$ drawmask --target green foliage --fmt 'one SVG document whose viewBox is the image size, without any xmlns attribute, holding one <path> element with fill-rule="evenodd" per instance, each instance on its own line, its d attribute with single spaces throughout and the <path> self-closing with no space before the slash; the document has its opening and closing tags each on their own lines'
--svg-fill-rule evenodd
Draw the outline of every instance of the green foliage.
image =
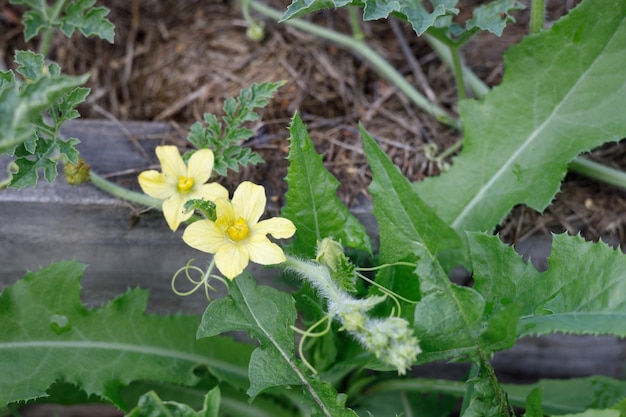
<svg viewBox="0 0 626 417">
<path fill-rule="evenodd" d="M 418 37 L 428 31 L 434 34 L 441 34 L 452 41 L 461 35 L 468 36 L 479 30 L 485 30 L 500 36 L 507 23 L 515 21 L 510 13 L 524 8 L 523 4 L 516 0 L 496 0 L 475 8 L 472 18 L 467 21 L 465 29 L 452 20 L 460 11 L 456 7 L 459 0 L 442 0 L 432 1 L 432 10 L 424 6 L 423 1 L 397 0 L 392 1 L 370 0 L 293 0 L 280 20 L 284 21 L 305 15 L 323 9 L 356 6 L 363 6 L 363 17 L 365 21 L 389 18 L 391 16 L 399 17 L 410 23 Z"/>
<path fill-rule="evenodd" d="M 219 386 L 206 393 L 204 405 L 202 410 L 196 411 L 187 405 L 169 401 L 162 401 L 155 392 L 150 392 L 143 395 L 140 399 L 137 407 L 127 414 L 128 417 L 148 417 L 157 416 L 180 417 L 218 417 L 221 398 Z"/>
<path fill-rule="evenodd" d="M 216 210 L 216 206 L 214 202 L 208 200 L 200 199 L 191 199 L 186 202 L 183 207 L 185 212 L 188 212 L 192 210 L 198 210 L 207 220 L 215 221 L 217 217 Z"/>
<path fill-rule="evenodd" d="M 320 155 L 316 153 L 312 142 L 300 117 L 297 113 L 293 119 L 290 128 L 290 150 L 289 157 L 290 165 L 286 179 L 289 186 L 286 196 L 286 204 L 282 211 L 282 216 L 290 219 L 295 225 L 298 231 L 292 245 L 292 251 L 297 254 L 307 256 L 311 258 L 315 257 L 317 243 L 325 238 L 330 237 L 346 246 L 366 251 L 371 253 L 371 243 L 364 226 L 349 211 L 336 195 L 336 191 L 339 183 L 325 168 Z"/>
<path fill-rule="evenodd" d="M 63 143 L 58 136 L 58 130 L 63 122 L 79 116 L 74 108 L 84 100 L 90 90 L 78 87 L 87 80 L 87 76 L 74 77 L 62 75 L 57 64 L 44 64 L 44 56 L 27 51 L 16 51 L 15 60 L 18 65 L 17 72 L 24 80 L 17 79 L 13 71 L 0 72 L 0 152 L 14 151 L 16 146 L 24 146 L 23 151 L 35 156 L 36 161 L 42 168 L 46 162 L 39 160 L 50 156 L 56 149 L 67 155 L 70 160 L 77 161 L 73 148 L 75 141 Z M 22 173 L 18 179 L 16 188 L 37 182 L 36 170 L 35 175 Z M 45 122 L 41 114 L 50 108 L 53 119 L 52 126 Z M 38 154 L 36 148 L 37 139 L 45 139 L 48 143 Z M 27 159 L 32 162 L 33 157 Z M 25 160 L 22 164 L 29 164 Z"/>
<path fill-rule="evenodd" d="M 49 5 L 47 1 L 29 0 L 9 0 L 13 4 L 26 6 L 31 9 L 26 11 L 23 18 L 25 41 L 30 40 L 45 30 L 59 28 L 68 38 L 78 29 L 85 37 L 96 36 L 113 44 L 114 40 L 114 25 L 106 17 L 110 11 L 105 7 L 93 7 L 97 0 L 78 0 L 69 2 L 58 0 Z"/>
<path fill-rule="evenodd" d="M 540 274 L 529 264 L 523 262 L 513 249 L 501 243 L 497 237 L 473 233 L 470 238 L 475 284 L 474 288 L 484 296 L 488 303 L 491 315 L 511 304 L 519 304 L 522 316 L 517 329 L 518 337 L 529 335 L 540 335 L 558 332 L 581 334 L 604 334 L 626 337 L 626 302 L 623 297 L 626 292 L 626 255 L 609 247 L 603 243 L 586 242 L 582 238 L 563 235 L 553 235 L 552 252 L 549 258 L 549 270 Z M 592 280 L 589 272 L 594 271 Z"/>
<path fill-rule="evenodd" d="M 415 189 L 424 201 L 428 201 L 443 220 L 459 231 L 491 231 L 516 204 L 525 204 L 541 212 L 552 201 L 566 172 L 567 164 L 578 154 L 606 142 L 618 140 L 626 136 L 626 123 L 621 110 L 626 107 L 626 72 L 620 70 L 626 66 L 626 55 L 622 53 L 626 38 L 626 3 L 620 0 L 611 0 L 599 7 L 592 1 L 584 2 L 545 32 L 527 38 L 504 54 L 506 71 L 501 85 L 491 91 L 482 101 L 469 100 L 459 103 L 465 136 L 463 153 L 455 159 L 451 169 L 440 176 L 415 184 Z"/>
<path fill-rule="evenodd" d="M 294 333 L 292 327 L 295 323 L 296 313 L 293 299 L 288 295 L 270 287 L 256 286 L 250 274 L 244 273 L 233 280 L 227 297 L 213 301 L 205 311 L 197 334 L 199 338 L 211 337 L 227 331 L 244 331 L 260 341 L 260 345 L 252 354 L 249 365 L 250 387 L 246 393 L 253 399 L 264 390 L 272 387 L 302 385 L 306 393 L 314 404 L 312 415 L 330 416 L 354 416 L 354 413 L 344 408 L 345 398 L 339 397 L 332 386 L 314 377 L 307 377 L 294 355 Z"/>
<path fill-rule="evenodd" d="M 361 133 L 365 152 L 374 178 L 368 190 L 372 196 L 374 205 L 373 212 L 378 221 L 380 229 L 380 259 L 387 264 L 408 258 L 413 258 L 419 246 L 423 246 L 433 255 L 441 258 L 445 267 L 449 269 L 464 261 L 465 256 L 462 241 L 455 231 L 445 224 L 429 206 L 414 193 L 409 182 L 381 149 L 365 129 L 361 126 Z"/>
<path fill-rule="evenodd" d="M 248 140 L 253 136 L 254 132 L 245 126 L 246 123 L 258 120 L 260 116 L 254 109 L 265 107 L 273 96 L 277 89 L 286 83 L 282 82 L 266 82 L 259 84 L 254 83 L 248 88 L 242 90 L 238 98 L 228 98 L 223 105 L 224 114 L 222 124 L 215 115 L 208 113 L 204 114 L 204 122 L 196 122 L 191 127 L 187 140 L 199 149 L 208 148 L 213 150 L 215 155 L 214 171 L 223 176 L 227 175 L 228 168 L 238 173 L 239 166 L 254 165 L 264 162 L 260 156 L 248 148 L 242 147 L 242 143 Z M 189 152 L 184 155 L 185 160 L 189 158 L 193 152 Z"/>
<path fill-rule="evenodd" d="M 0 407 L 12 402 L 45 397 L 47 388 L 58 379 L 74 384 L 88 394 L 94 394 L 107 399 L 122 409 L 127 408 L 120 397 L 120 389 L 132 381 L 141 380 L 152 380 L 189 385 L 195 384 L 199 379 L 195 372 L 204 367 L 217 377 L 240 387 L 247 386 L 246 364 L 252 351 L 248 346 L 220 336 L 197 342 L 193 336 L 199 323 L 198 317 L 181 315 L 167 316 L 146 315 L 145 310 L 148 292 L 139 290 L 130 290 L 122 296 L 96 309 L 86 309 L 80 301 L 79 282 L 85 267 L 75 262 L 61 262 L 28 274 L 24 278 L 2 292 L 0 296 L 0 372 Z"/>
</svg>

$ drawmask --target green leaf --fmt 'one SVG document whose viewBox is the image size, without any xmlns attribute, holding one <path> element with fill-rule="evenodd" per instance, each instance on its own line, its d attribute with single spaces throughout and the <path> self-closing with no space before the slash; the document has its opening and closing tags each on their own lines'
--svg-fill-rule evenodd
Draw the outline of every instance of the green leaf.
<svg viewBox="0 0 626 417">
<path fill-rule="evenodd" d="M 463 412 L 462 417 L 492 417 L 515 416 L 515 414 L 511 412 L 512 408 L 507 397 L 501 398 L 502 393 L 495 389 L 491 381 L 491 376 L 485 368 L 481 367 L 477 376 L 466 382 L 472 385 L 473 389 L 469 404 L 466 410 Z"/>
<path fill-rule="evenodd" d="M 363 1 L 337 0 L 294 0 L 282 17 L 280 21 L 285 21 L 291 19 L 320 10 L 330 8 L 337 8 L 345 6 L 364 6 L 363 17 L 365 21 L 388 18 L 392 14 L 401 16 L 409 22 L 418 36 L 423 34 L 427 29 L 435 25 L 438 19 L 450 15 L 454 15 L 458 13 L 458 9 L 452 7 L 448 7 L 441 1 L 435 3 L 432 11 L 430 12 L 423 6 L 421 1 L 403 0 L 367 0 Z"/>
<path fill-rule="evenodd" d="M 245 331 L 260 341 L 260 345 L 253 353 L 249 363 L 250 386 L 247 393 L 253 399 L 264 390 L 272 387 L 302 385 L 306 393 L 313 403 L 313 415 L 321 415 L 329 417 L 355 416 L 352 411 L 345 409 L 345 397 L 339 396 L 331 385 L 316 378 L 307 377 L 301 369 L 299 362 L 294 355 L 294 332 L 292 328 L 295 322 L 296 314 L 293 298 L 287 294 L 270 287 L 256 285 L 253 278 L 247 273 L 243 273 L 232 281 L 227 297 L 213 301 L 206 309 L 197 333 L 198 338 L 208 337 L 229 331 Z"/>
<path fill-rule="evenodd" d="M 2 292 L 0 298 L 0 376 L 0 407 L 12 402 L 28 400 L 46 396 L 46 388 L 59 379 L 74 384 L 89 395 L 94 394 L 107 399 L 122 409 L 127 408 L 120 398 L 119 389 L 134 380 L 155 380 L 193 386 L 199 378 L 194 372 L 205 366 L 214 376 L 240 387 L 247 386 L 246 364 L 251 354 L 251 347 L 227 338 L 216 337 L 209 340 L 197 341 L 193 338 L 199 322 L 199 317 L 178 315 L 170 316 L 146 315 L 145 310 L 148 297 L 147 291 L 134 289 L 97 309 L 87 309 L 81 304 L 79 281 L 85 267 L 75 262 L 61 262 L 28 274 L 24 278 Z"/>
<path fill-rule="evenodd" d="M 423 202 L 416 194 L 408 181 L 380 148 L 368 132 L 361 126 L 361 134 L 364 145 L 364 150 L 373 174 L 373 181 L 368 189 L 373 199 L 373 212 L 378 222 L 380 229 L 380 257 L 383 263 L 391 263 L 414 256 L 418 246 L 424 245 L 430 253 L 440 258 L 445 268 L 449 269 L 464 261 L 466 257 L 460 237 L 436 215 L 434 211 Z"/>
<path fill-rule="evenodd" d="M 621 415 L 620 411 L 616 410 L 588 410 L 581 413 L 563 415 L 560 417 L 620 417 Z"/>
<path fill-rule="evenodd" d="M 502 384 L 515 406 L 524 406 L 524 399 L 537 389 L 541 390 L 543 398 L 542 403 L 543 411 L 549 415 L 557 415 L 581 413 L 589 409 L 604 409 L 612 407 L 622 399 L 626 390 L 626 382 L 603 376 L 594 376 L 590 377 L 557 380 L 541 380 L 533 384 Z"/>
<path fill-rule="evenodd" d="M 609 141 L 616 141 L 626 136 L 626 122 L 622 109 L 626 108 L 626 57 L 622 50 L 626 40 L 626 1 L 608 0 L 600 7 L 593 1 L 585 1 L 546 31 L 528 37 L 505 53 L 506 72 L 502 84 L 494 89 L 481 101 L 463 101 L 459 105 L 465 135 L 464 150 L 447 173 L 414 185 L 417 191 L 449 225 L 460 231 L 492 231 L 513 206 L 523 203 L 541 212 L 550 202 L 558 190 L 569 163 L 576 155 Z"/>
<path fill-rule="evenodd" d="M 114 43 L 114 24 L 106 18 L 110 11 L 104 7 L 93 7 L 95 0 L 78 0 L 68 4 L 65 10 L 65 16 L 60 19 L 61 29 L 66 36 L 70 37 L 77 28 L 84 36 L 88 37 L 93 35 L 106 40 L 110 43 Z"/>
<path fill-rule="evenodd" d="M 474 9 L 473 16 L 466 24 L 466 29 L 469 30 L 476 28 L 488 31 L 500 37 L 508 22 L 516 22 L 511 13 L 525 8 L 524 4 L 516 0 L 495 0 Z"/>
<path fill-rule="evenodd" d="M 49 126 L 45 125 L 41 116 L 44 111 L 48 109 L 59 99 L 73 90 L 78 86 L 86 82 L 88 75 L 77 77 L 54 75 L 49 64 L 47 73 L 36 65 L 38 55 L 20 54 L 21 62 L 20 71 L 37 78 L 27 83 L 22 83 L 16 80 L 14 76 L 3 73 L 3 81 L 0 85 L 0 153 L 5 152 L 33 137 L 39 126 L 45 131 L 49 131 Z"/>
<path fill-rule="evenodd" d="M 557 332 L 580 334 L 604 334 L 626 337 L 626 332 L 626 255 L 602 243 L 590 243 L 577 236 L 553 235 L 552 252 L 548 260 L 550 269 L 540 274 L 529 264 L 523 262 L 520 256 L 494 236 L 470 234 L 470 244 L 474 269 L 475 289 L 485 297 L 490 311 L 494 312 L 503 306 L 517 303 L 521 308 L 521 317 L 517 331 L 519 336 L 547 334 Z"/>
<path fill-rule="evenodd" d="M 527 397 L 525 406 L 526 410 L 523 417 L 543 417 L 544 415 L 543 407 L 542 406 L 543 392 L 541 388 L 537 387 L 530 391 Z"/>
<path fill-rule="evenodd" d="M 295 253 L 312 258 L 315 256 L 315 249 L 318 242 L 327 237 L 331 237 L 345 246 L 363 250 L 371 253 L 371 244 L 365 228 L 339 199 L 335 193 L 340 183 L 325 168 L 322 161 L 322 156 L 316 153 L 312 142 L 300 117 L 297 113 L 293 118 L 290 128 L 290 152 L 288 157 L 290 164 L 286 180 L 289 187 L 285 197 L 286 204 L 282 211 L 282 216 L 288 218 L 295 224 L 297 231 L 292 248 Z"/>
<path fill-rule="evenodd" d="M 136 408 L 126 415 L 129 417 L 151 417 L 156 416 L 179 417 L 218 417 L 221 398 L 219 387 L 215 387 L 206 394 L 203 410 L 197 411 L 187 405 L 169 401 L 162 401 L 155 392 L 151 392 L 147 393 L 141 397 Z"/>
<path fill-rule="evenodd" d="M 248 148 L 243 148 L 241 143 L 249 140 L 255 132 L 241 125 L 245 123 L 258 120 L 260 117 L 254 109 L 265 107 L 278 88 L 285 84 L 284 80 L 277 82 L 266 82 L 259 84 L 254 83 L 248 88 L 241 90 L 240 94 L 236 99 L 231 97 L 226 100 L 223 107 L 225 113 L 223 118 L 224 126 L 214 114 L 204 113 L 204 123 L 196 122 L 191 127 L 187 140 L 199 149 L 207 148 L 213 150 L 215 156 L 214 169 L 219 175 L 226 176 L 229 168 L 237 172 L 239 166 L 254 165 L 264 162 L 260 156 Z M 189 158 L 193 152 L 189 152 L 184 155 L 185 159 Z"/>
<path fill-rule="evenodd" d="M 230 331 L 245 331 L 261 341 L 261 346 L 254 351 L 250 363 L 250 379 L 251 383 L 248 394 L 253 398 L 265 389 L 275 386 L 300 384 L 305 380 L 302 372 L 298 369 L 294 355 L 294 333 L 290 326 L 294 325 L 296 314 L 293 299 L 287 294 L 267 286 L 256 286 L 254 280 L 247 272 L 232 281 L 228 296 L 211 302 L 205 311 L 197 333 L 198 338 L 209 337 Z"/>
</svg>

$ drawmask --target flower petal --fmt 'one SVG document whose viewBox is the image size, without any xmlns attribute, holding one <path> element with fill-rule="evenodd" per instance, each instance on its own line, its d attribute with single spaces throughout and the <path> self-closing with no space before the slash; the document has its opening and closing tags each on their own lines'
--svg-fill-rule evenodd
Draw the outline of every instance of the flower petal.
<svg viewBox="0 0 626 417">
<path fill-rule="evenodd" d="M 209 253 L 216 253 L 225 245 L 230 243 L 222 232 L 216 227 L 214 223 L 208 220 L 200 220 L 193 223 L 186 228 L 183 234 L 182 238 L 187 245 L 198 250 Z"/>
<path fill-rule="evenodd" d="M 256 224 L 263 213 L 264 213 L 266 204 L 266 197 L 264 187 L 245 180 L 236 189 L 233 196 L 232 203 L 236 216 L 240 216 L 244 218 L 249 226 Z"/>
<path fill-rule="evenodd" d="M 224 276 L 232 280 L 238 275 L 241 274 L 248 264 L 249 262 L 249 257 L 245 245 L 240 245 L 230 243 L 232 244 L 223 245 L 215 255 L 214 259 L 217 267 Z"/>
<path fill-rule="evenodd" d="M 225 234 L 226 228 L 233 224 L 235 220 L 235 214 L 232 207 L 231 202 L 227 199 L 223 198 L 219 198 L 214 201 L 216 205 L 216 226 L 219 230 L 223 230 Z"/>
<path fill-rule="evenodd" d="M 176 231 L 180 224 L 182 222 L 190 218 L 193 214 L 193 212 L 183 213 L 184 209 L 184 204 L 187 200 L 176 193 L 168 199 L 163 202 L 162 208 L 164 216 L 168 224 L 172 231 Z"/>
<path fill-rule="evenodd" d="M 210 179 L 214 164 L 214 153 L 209 149 L 201 149 L 192 154 L 188 162 L 187 169 L 187 176 L 193 179 L 196 185 L 205 184 Z"/>
<path fill-rule="evenodd" d="M 250 256 L 250 260 L 261 265 L 270 265 L 285 262 L 286 258 L 282 249 L 277 245 L 269 241 L 270 240 L 266 238 L 261 240 L 251 239 L 247 240 L 246 246 Z"/>
<path fill-rule="evenodd" d="M 265 235 L 270 234 L 272 237 L 281 239 L 285 238 L 289 238 L 293 236 L 296 230 L 295 225 L 288 219 L 281 217 L 276 217 L 264 220 L 251 227 L 250 234 L 255 235 L 260 234 Z"/>
<path fill-rule="evenodd" d="M 227 189 L 221 185 L 217 183 L 209 183 L 203 184 L 194 187 L 193 191 L 190 195 L 189 199 L 201 199 L 201 198 L 215 202 L 216 200 L 221 199 L 228 200 L 229 194 Z"/>
<path fill-rule="evenodd" d="M 183 160 L 177 147 L 173 146 L 156 146 L 156 155 L 160 162 L 162 168 L 162 172 L 167 176 L 177 179 L 182 176 L 187 177 L 187 168 Z"/>
<path fill-rule="evenodd" d="M 163 200 L 172 196 L 175 192 L 175 187 L 167 181 L 165 175 L 154 170 L 148 170 L 140 173 L 138 177 L 139 185 L 146 194 L 152 197 Z"/>
</svg>

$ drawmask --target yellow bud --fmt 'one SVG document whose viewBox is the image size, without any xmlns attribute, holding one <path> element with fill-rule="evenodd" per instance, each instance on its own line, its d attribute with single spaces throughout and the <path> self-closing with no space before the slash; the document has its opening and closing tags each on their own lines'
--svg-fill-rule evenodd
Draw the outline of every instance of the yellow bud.
<svg viewBox="0 0 626 417">
<path fill-rule="evenodd" d="M 90 180 L 90 168 L 88 164 L 80 157 L 76 165 L 68 162 L 63 165 L 63 171 L 66 177 L 68 184 L 73 185 L 79 185 L 84 183 Z"/>
</svg>

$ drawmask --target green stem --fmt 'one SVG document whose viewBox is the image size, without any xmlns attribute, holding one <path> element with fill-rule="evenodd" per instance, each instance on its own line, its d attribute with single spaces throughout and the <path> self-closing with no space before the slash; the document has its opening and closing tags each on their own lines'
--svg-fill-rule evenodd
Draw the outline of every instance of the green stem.
<svg viewBox="0 0 626 417">
<path fill-rule="evenodd" d="M 463 67 L 461 59 L 460 51 L 458 46 L 450 47 L 450 51 L 452 59 L 452 68 L 454 72 L 457 87 L 457 91 L 458 99 L 461 100 L 466 98 L 466 91 L 465 87 Z"/>
<path fill-rule="evenodd" d="M 529 31 L 531 34 L 540 32 L 543 28 L 544 24 L 545 8 L 545 0 L 531 0 L 531 15 L 530 20 Z"/>
<path fill-rule="evenodd" d="M 56 30 L 55 25 L 57 25 L 59 16 L 65 6 L 66 0 L 59 0 L 51 9 L 51 14 L 48 18 L 48 22 L 50 22 L 52 26 L 44 31 L 40 39 L 39 49 L 39 53 L 46 57 L 47 57 L 51 46 L 52 36 Z"/>
<path fill-rule="evenodd" d="M 603 182 L 623 188 L 626 188 L 626 173 L 612 168 L 583 157 L 576 157 L 569 165 L 570 170 L 577 173 Z"/>
<path fill-rule="evenodd" d="M 417 106 L 431 115 L 444 124 L 459 129 L 460 127 L 458 121 L 445 110 L 439 106 L 431 102 L 425 97 L 411 84 L 392 66 L 381 56 L 374 51 L 366 42 L 357 40 L 354 37 L 341 34 L 335 31 L 326 29 L 314 24 L 298 19 L 284 21 L 283 23 L 291 26 L 331 42 L 348 50 L 360 56 L 367 62 L 382 76 L 397 87 L 401 91 Z M 282 15 L 280 12 L 257 1 L 253 0 L 250 3 L 251 8 L 264 15 L 270 18 L 280 20 Z"/>
<path fill-rule="evenodd" d="M 358 41 L 362 41 L 365 39 L 365 35 L 361 28 L 360 23 L 360 19 L 358 15 L 356 7 L 348 7 L 348 11 L 350 19 L 350 22 L 354 39 Z"/>
<path fill-rule="evenodd" d="M 161 209 L 161 200 L 155 199 L 144 194 L 132 191 L 111 182 L 107 180 L 91 170 L 90 173 L 90 177 L 92 184 L 104 191 L 112 195 L 134 203 L 153 208 Z"/>
</svg>

